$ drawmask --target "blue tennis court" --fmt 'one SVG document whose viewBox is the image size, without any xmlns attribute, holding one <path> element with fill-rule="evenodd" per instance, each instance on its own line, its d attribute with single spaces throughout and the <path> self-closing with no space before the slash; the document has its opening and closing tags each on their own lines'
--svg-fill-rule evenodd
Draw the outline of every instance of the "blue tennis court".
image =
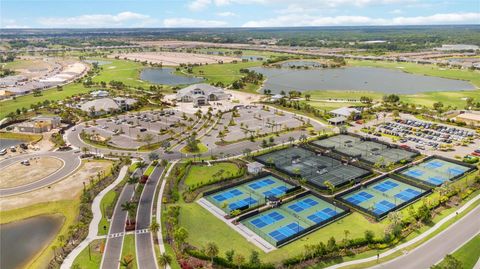
<svg viewBox="0 0 480 269">
<path fill-rule="evenodd" d="M 227 214 L 234 210 L 240 209 L 241 210 L 261 205 L 265 203 L 265 198 L 270 196 L 281 197 L 290 189 L 294 187 L 294 186 L 270 175 L 268 176 L 253 180 L 237 186 L 208 195 L 205 198 L 210 202 Z"/>
<path fill-rule="evenodd" d="M 363 208 L 365 210 L 377 216 L 391 211 L 401 204 L 407 202 L 413 201 L 422 195 L 426 190 L 414 186 L 390 177 L 385 177 L 377 181 L 352 192 L 346 194 L 340 197 L 340 199 L 354 206 Z"/>
<path fill-rule="evenodd" d="M 451 181 L 451 180 L 464 174 L 470 170 L 470 167 L 434 157 L 424 162 L 415 165 L 407 169 L 403 170 L 400 174 L 410 179 L 414 180 L 434 186 L 439 186 L 446 182 Z"/>
<path fill-rule="evenodd" d="M 317 224 L 328 223 L 329 220 L 338 217 L 339 214 L 344 213 L 344 209 L 338 207 L 312 194 L 309 194 L 293 200 L 274 208 L 269 209 L 263 212 L 241 221 L 241 223 L 267 241 L 275 245 L 279 241 L 294 235 Z"/>
</svg>

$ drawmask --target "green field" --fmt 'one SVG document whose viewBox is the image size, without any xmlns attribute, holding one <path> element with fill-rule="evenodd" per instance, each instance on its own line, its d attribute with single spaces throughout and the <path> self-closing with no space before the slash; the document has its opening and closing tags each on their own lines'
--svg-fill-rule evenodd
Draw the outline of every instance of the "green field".
<svg viewBox="0 0 480 269">
<path fill-rule="evenodd" d="M 130 255 L 134 258 L 130 265 L 131 266 L 126 268 L 136 269 L 137 267 L 136 253 L 135 240 L 135 235 L 133 234 L 129 234 L 124 236 L 123 249 L 122 247 L 121 260 L 123 260 L 126 256 Z M 120 268 L 125 268 L 125 267 L 121 265 Z"/>
<path fill-rule="evenodd" d="M 18 133 L 4 132 L 0 132 L 0 139 L 10 139 L 19 140 L 27 142 L 36 142 L 40 141 L 43 137 L 42 135 L 36 134 L 28 134 Z"/>
<path fill-rule="evenodd" d="M 89 246 L 88 246 L 83 250 L 81 252 L 76 258 L 73 263 L 75 265 L 79 265 L 83 269 L 95 269 L 100 267 L 101 262 L 105 244 L 107 240 L 103 239 L 98 239 L 91 242 Z M 90 247 L 90 252 L 89 250 Z"/>
<path fill-rule="evenodd" d="M 101 59 L 95 59 L 93 60 L 106 61 L 110 62 L 109 64 L 101 65 L 102 70 L 99 75 L 95 76 L 93 79 L 94 82 L 99 82 L 103 81 L 107 83 L 113 80 L 123 82 L 125 85 L 133 87 L 142 87 L 146 89 L 151 85 L 150 83 L 140 80 L 140 74 L 141 70 L 146 67 L 140 63 L 132 61 L 100 58 Z"/>
<path fill-rule="evenodd" d="M 117 195 L 117 193 L 113 190 L 109 190 L 111 191 L 107 192 L 101 201 L 100 208 L 102 211 L 102 217 L 98 225 L 98 235 L 103 235 L 107 234 L 109 230 L 109 226 L 110 222 L 108 220 L 107 222 L 107 217 L 105 213 L 108 207 L 111 206 L 113 211 L 114 204 L 113 206 L 113 203 Z M 103 229 L 105 225 L 106 229 Z"/>
<path fill-rule="evenodd" d="M 212 166 L 202 165 L 192 165 L 188 174 L 185 179 L 184 184 L 190 186 L 192 186 L 201 183 L 205 183 L 212 179 L 217 178 L 213 175 L 221 175 L 219 177 L 225 177 L 229 175 L 235 175 L 239 170 L 237 165 L 233 163 L 227 162 L 222 162 L 218 163 L 212 163 Z"/>
<path fill-rule="evenodd" d="M 207 83 L 216 83 L 220 82 L 225 85 L 229 85 L 243 76 L 240 72 L 240 69 L 244 68 L 248 68 L 258 66 L 262 64 L 261 62 L 237 62 L 239 63 L 218 64 L 214 64 L 195 67 L 193 69 L 193 75 L 198 76 L 204 77 Z"/>
<path fill-rule="evenodd" d="M 472 269 L 479 260 L 480 256 L 480 243 L 480 235 L 477 235 L 453 253 L 452 255 L 458 260 L 462 263 L 463 269 Z M 445 264 L 443 260 L 439 265 L 441 266 Z"/>
<path fill-rule="evenodd" d="M 86 88 L 81 84 L 74 83 L 63 86 L 63 91 L 59 91 L 55 88 L 43 91 L 41 96 L 36 97 L 31 94 L 26 95 L 17 97 L 15 100 L 8 100 L 0 102 L 0 119 L 6 117 L 10 112 L 15 112 L 17 108 L 25 108 L 30 109 L 30 105 L 47 100 L 54 101 L 59 101 L 71 96 L 83 93 L 87 93 L 90 91 L 95 90 L 93 89 Z"/>
<path fill-rule="evenodd" d="M 153 172 L 155 168 L 155 166 L 153 165 L 149 165 L 147 169 L 145 170 L 144 175 L 150 176 Z"/>
</svg>

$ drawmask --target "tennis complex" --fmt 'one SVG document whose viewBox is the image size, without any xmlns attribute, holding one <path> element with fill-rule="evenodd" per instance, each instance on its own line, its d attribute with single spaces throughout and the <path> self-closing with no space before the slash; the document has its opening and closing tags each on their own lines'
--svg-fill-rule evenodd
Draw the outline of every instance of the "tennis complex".
<svg viewBox="0 0 480 269">
<path fill-rule="evenodd" d="M 336 219 L 340 218 L 348 213 L 348 208 L 342 206 L 340 207 L 332 204 L 323 198 L 307 192 L 301 194 L 293 200 L 274 208 L 269 209 L 265 211 L 246 218 L 239 218 L 240 222 L 268 242 L 275 246 L 279 246 L 287 243 L 305 234 L 321 227 Z"/>
<path fill-rule="evenodd" d="M 421 163 L 417 164 L 413 166 L 400 171 L 401 175 L 409 179 L 417 181 L 425 184 L 429 186 L 439 186 L 446 182 L 453 181 L 460 178 L 467 173 L 471 171 L 475 170 L 475 168 L 462 163 L 451 160 L 448 160 L 434 156 Z"/>
<path fill-rule="evenodd" d="M 351 181 L 359 182 L 372 172 L 349 164 L 344 164 L 340 161 L 330 157 L 323 155 L 302 147 L 290 147 L 290 148 L 279 150 L 255 157 L 256 160 L 267 165 L 272 165 L 278 170 L 293 177 L 301 177 L 305 179 L 310 183 L 321 189 L 326 189 L 325 182 L 328 181 L 336 187 L 342 186 Z"/>
<path fill-rule="evenodd" d="M 385 216 L 390 212 L 409 204 L 424 195 L 430 192 L 430 190 L 417 185 L 415 186 L 391 175 L 380 178 L 363 186 L 358 187 L 348 191 L 336 197 L 339 200 L 373 216 L 379 219 Z"/>
<path fill-rule="evenodd" d="M 356 135 L 349 135 L 342 134 L 311 142 L 312 144 L 325 149 L 330 149 L 345 155 L 356 158 L 371 164 L 381 163 L 385 165 L 391 163 L 397 163 L 402 160 L 412 160 L 415 156 L 420 155 L 416 152 L 407 150 L 385 143 L 376 141 Z"/>
<path fill-rule="evenodd" d="M 210 202 L 223 211 L 228 214 L 232 211 L 237 210 L 245 210 L 249 208 L 258 206 L 266 203 L 266 198 L 272 196 L 277 198 L 282 196 L 295 188 L 294 186 L 271 175 L 267 175 L 259 178 L 236 185 L 224 188 L 207 193 L 205 193 L 205 198 Z"/>
</svg>

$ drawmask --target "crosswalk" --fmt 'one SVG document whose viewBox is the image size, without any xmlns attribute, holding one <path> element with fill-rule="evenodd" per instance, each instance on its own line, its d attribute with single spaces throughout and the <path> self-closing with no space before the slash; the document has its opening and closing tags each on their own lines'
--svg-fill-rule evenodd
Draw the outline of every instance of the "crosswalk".
<svg viewBox="0 0 480 269">
<path fill-rule="evenodd" d="M 142 230 L 137 230 L 129 232 L 123 232 L 110 234 L 106 237 L 111 238 L 113 238 L 122 237 L 127 234 L 131 234 L 135 233 L 136 234 L 141 234 L 148 233 L 151 231 L 148 229 L 140 229 Z"/>
</svg>

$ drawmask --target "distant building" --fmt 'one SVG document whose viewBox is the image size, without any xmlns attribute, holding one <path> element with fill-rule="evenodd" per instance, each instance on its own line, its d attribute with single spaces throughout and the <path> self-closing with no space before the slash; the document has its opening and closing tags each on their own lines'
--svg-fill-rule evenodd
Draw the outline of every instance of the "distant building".
<svg viewBox="0 0 480 269">
<path fill-rule="evenodd" d="M 61 118 L 57 116 L 37 116 L 27 121 L 20 123 L 16 126 L 16 130 L 20 132 L 40 133 L 49 131 L 60 126 L 61 122 Z"/>
<path fill-rule="evenodd" d="M 461 44 L 445 44 L 441 46 L 443 47 L 437 48 L 435 48 L 435 50 L 442 51 L 456 51 L 473 50 L 479 50 L 479 46 L 475 45 Z"/>
<path fill-rule="evenodd" d="M 247 164 L 247 169 L 248 173 L 253 174 L 257 174 L 261 172 L 264 166 L 264 165 L 258 162 L 252 162 Z"/>
<path fill-rule="evenodd" d="M 134 99 L 117 97 L 115 98 L 103 98 L 91 100 L 77 106 L 80 109 L 88 113 L 93 116 L 98 116 L 106 114 L 115 112 L 129 110 L 137 101 Z"/>
<path fill-rule="evenodd" d="M 276 101 L 281 99 L 286 97 L 285 96 L 280 94 L 277 94 L 270 97 L 271 102 L 272 101 Z"/>
<path fill-rule="evenodd" d="M 102 98 L 107 97 L 109 96 L 109 92 L 104 90 L 96 90 L 98 91 L 94 91 L 89 94 L 94 98 Z"/>
<path fill-rule="evenodd" d="M 191 85 L 178 91 L 176 95 L 176 100 L 180 102 L 192 102 L 196 105 L 199 106 L 203 105 L 207 105 L 209 101 L 214 101 L 225 100 L 230 98 L 229 94 L 225 93 L 223 89 L 206 84 L 202 83 L 203 84 L 197 84 Z"/>
<path fill-rule="evenodd" d="M 337 109 L 336 109 L 329 112 L 333 117 L 344 117 L 347 119 L 353 116 L 353 120 L 356 120 L 360 118 L 361 112 L 359 109 L 351 107 L 342 107 Z"/>
<path fill-rule="evenodd" d="M 11 91 L 2 89 L 1 91 L 0 89 L 0 100 L 11 97 L 15 95 L 15 93 Z"/>
<path fill-rule="evenodd" d="M 337 117 L 335 117 L 328 119 L 329 124 L 337 126 L 335 125 L 342 125 L 346 123 L 347 121 L 347 117 L 341 116 Z"/>
<path fill-rule="evenodd" d="M 28 78 L 24 76 L 20 75 L 16 75 L 12 76 L 9 76 L 1 78 L 0 79 L 0 86 L 1 88 L 17 86 L 17 85 L 21 85 L 29 80 L 28 79 Z"/>
</svg>

